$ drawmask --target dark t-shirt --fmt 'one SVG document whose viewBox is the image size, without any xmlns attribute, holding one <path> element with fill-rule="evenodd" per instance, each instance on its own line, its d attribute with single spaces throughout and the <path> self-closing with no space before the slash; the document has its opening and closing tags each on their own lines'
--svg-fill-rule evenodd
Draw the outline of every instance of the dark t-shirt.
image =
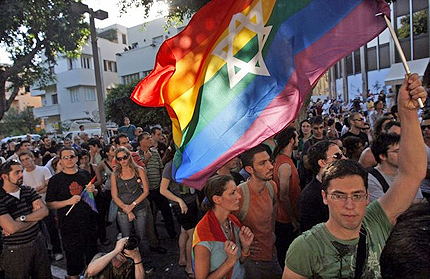
<svg viewBox="0 0 430 279">
<path fill-rule="evenodd" d="M 54 156 L 48 155 L 44 156 L 47 151 L 50 153 L 56 153 L 57 151 L 57 147 L 55 146 L 51 146 L 50 148 L 46 148 L 43 144 L 42 147 L 40 149 L 40 153 L 42 157 L 42 164 L 44 165 Z"/>
<path fill-rule="evenodd" d="M 314 177 L 311 181 L 302 191 L 300 195 L 298 204 L 299 208 L 300 218 L 300 226 L 301 232 L 308 230 L 317 224 L 328 221 L 329 215 L 328 206 L 323 203 L 322 195 L 321 193 L 322 187 L 321 183 Z"/>
<path fill-rule="evenodd" d="M 68 174 L 61 172 L 51 177 L 48 184 L 46 199 L 46 202 L 63 201 L 69 199 L 74 195 L 80 195 L 82 191 L 91 179 L 90 174 L 85 170 L 79 170 L 74 174 Z M 87 203 L 81 199 L 70 212 L 68 216 L 65 215 L 71 206 L 66 206 L 57 210 L 60 223 L 60 227 L 62 231 L 74 232 L 79 231 L 83 228 L 94 228 L 96 223 L 96 214 Z"/>
<path fill-rule="evenodd" d="M 118 268 L 115 268 L 112 264 L 112 262 L 109 262 L 107 266 L 95 276 L 89 276 L 87 270 L 85 270 L 84 275 L 84 279 L 95 279 L 99 278 L 108 279 L 134 279 L 135 277 L 135 268 L 132 260 L 128 259 L 127 261 Z M 107 253 L 97 253 L 92 260 L 93 261 L 104 256 Z"/>
</svg>

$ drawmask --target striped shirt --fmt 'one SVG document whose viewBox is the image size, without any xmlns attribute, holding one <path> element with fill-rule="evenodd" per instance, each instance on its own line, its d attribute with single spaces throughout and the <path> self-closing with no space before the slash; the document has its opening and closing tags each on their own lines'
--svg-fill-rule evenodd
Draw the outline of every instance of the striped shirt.
<svg viewBox="0 0 430 279">
<path fill-rule="evenodd" d="M 25 186 L 20 186 L 20 199 L 17 198 L 5 192 L 3 188 L 0 188 L 0 215 L 9 214 L 13 220 L 23 215 L 28 215 L 32 213 L 33 208 L 32 203 L 37 200 L 41 198 L 41 197 L 33 188 Z M 40 230 L 39 224 L 37 224 L 24 231 L 18 232 L 11 235 L 7 237 L 3 236 L 3 241 L 5 245 L 19 245 L 24 244 L 30 242 L 34 240 L 38 234 Z"/>
<path fill-rule="evenodd" d="M 157 150 L 149 149 L 152 155 L 146 165 L 147 175 L 148 180 L 149 184 L 149 189 L 152 190 L 158 189 L 160 186 L 161 179 L 161 175 L 163 168 L 164 167 L 159 154 Z M 143 160 L 145 159 L 144 154 L 141 149 L 138 152 L 142 159 Z"/>
</svg>

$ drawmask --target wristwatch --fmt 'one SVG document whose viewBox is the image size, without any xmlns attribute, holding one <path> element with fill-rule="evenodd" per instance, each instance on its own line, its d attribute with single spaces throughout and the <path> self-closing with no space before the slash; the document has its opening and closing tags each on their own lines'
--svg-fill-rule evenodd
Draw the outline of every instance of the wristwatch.
<svg viewBox="0 0 430 279">
<path fill-rule="evenodd" d="M 25 222 L 26 220 L 26 216 L 25 215 L 21 215 L 19 218 L 19 219 L 21 222 Z"/>
</svg>

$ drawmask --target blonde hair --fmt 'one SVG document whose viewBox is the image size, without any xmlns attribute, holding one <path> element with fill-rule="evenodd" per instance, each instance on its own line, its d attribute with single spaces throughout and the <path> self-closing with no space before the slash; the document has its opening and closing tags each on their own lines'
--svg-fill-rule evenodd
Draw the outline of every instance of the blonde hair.
<svg viewBox="0 0 430 279">
<path fill-rule="evenodd" d="M 116 161 L 115 168 L 114 172 L 116 177 L 119 177 L 122 172 L 122 165 L 116 160 L 118 153 L 122 152 L 126 154 L 128 157 L 128 163 L 127 165 L 136 173 L 134 174 L 138 174 L 138 167 L 136 163 L 134 161 L 131 155 L 131 153 L 127 148 L 123 147 L 120 147 L 115 150 L 115 159 Z"/>
</svg>

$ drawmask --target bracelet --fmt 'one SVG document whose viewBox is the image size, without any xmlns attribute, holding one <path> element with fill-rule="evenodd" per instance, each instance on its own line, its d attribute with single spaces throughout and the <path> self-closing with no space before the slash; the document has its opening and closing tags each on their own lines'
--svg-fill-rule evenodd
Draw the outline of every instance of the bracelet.
<svg viewBox="0 0 430 279">
<path fill-rule="evenodd" d="M 134 263 L 134 265 L 141 264 L 142 262 L 141 260 L 140 262 Z"/>
<path fill-rule="evenodd" d="M 249 249 L 247 253 L 242 252 L 244 251 L 242 249 L 241 256 L 246 258 L 246 257 L 250 256 L 250 252 Z"/>
<path fill-rule="evenodd" d="M 134 201 L 131 203 L 135 206 L 137 206 L 137 203 Z"/>
</svg>

